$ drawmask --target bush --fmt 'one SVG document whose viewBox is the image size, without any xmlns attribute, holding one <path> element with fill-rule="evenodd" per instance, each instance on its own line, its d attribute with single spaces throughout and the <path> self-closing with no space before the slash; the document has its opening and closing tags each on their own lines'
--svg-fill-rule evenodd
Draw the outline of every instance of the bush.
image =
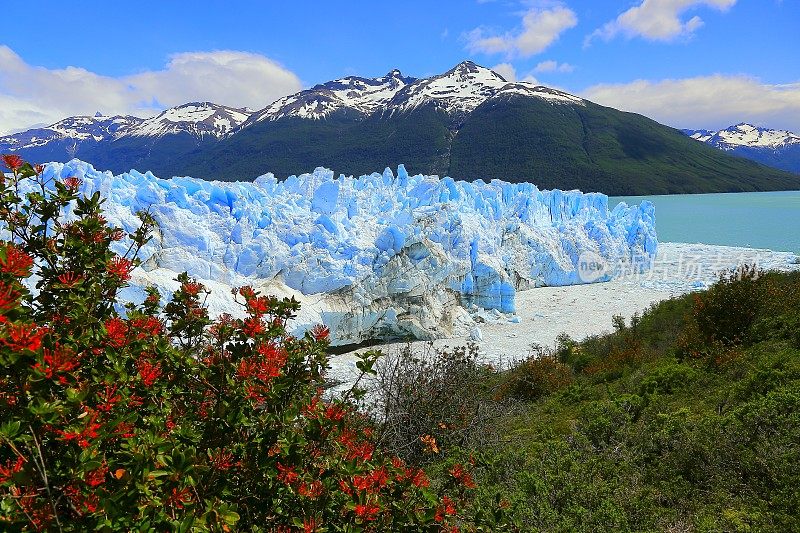
<svg viewBox="0 0 800 533">
<path fill-rule="evenodd" d="M 534 401 L 565 388 L 573 383 L 573 374 L 571 368 L 559 361 L 556 355 L 537 346 L 533 346 L 531 354 L 527 358 L 516 363 L 505 373 L 504 380 L 499 391 L 500 397 L 509 397 L 529 401 Z"/>
<path fill-rule="evenodd" d="M 640 385 L 639 394 L 641 395 L 657 393 L 660 394 L 671 394 L 676 391 L 684 389 L 690 386 L 697 376 L 697 371 L 691 367 L 683 364 L 671 363 L 658 367 L 644 377 Z"/>
<path fill-rule="evenodd" d="M 764 286 L 763 274 L 753 267 L 744 266 L 739 269 L 721 277 L 719 281 L 712 285 L 708 290 L 695 295 L 695 307 L 693 313 L 702 340 L 708 345 L 715 343 L 730 345 L 740 344 L 748 340 L 750 329 L 755 321 L 761 306 Z"/>
<path fill-rule="evenodd" d="M 377 421 L 377 438 L 381 446 L 412 464 L 419 465 L 439 460 L 445 451 L 457 448 L 482 449 L 498 440 L 496 422 L 499 417 L 514 410 L 512 405 L 494 400 L 490 383 L 494 378 L 494 371 L 477 363 L 477 350 L 474 345 L 446 350 L 434 349 L 430 344 L 427 350 L 415 351 L 408 345 L 397 352 L 384 356 L 378 363 L 376 376 L 370 380 L 368 387 L 371 400 L 369 409 Z"/>
<path fill-rule="evenodd" d="M 44 179 L 42 167 L 32 167 L 15 156 L 4 157 L 14 176 L 0 178 L 0 230 L 11 239 L 0 243 L 0 530 L 116 531 L 290 531 L 336 531 L 439 530 L 464 523 L 469 488 L 453 476 L 445 494 L 434 494 L 425 473 L 376 448 L 369 422 L 345 400 L 325 400 L 321 394 L 325 367 L 328 330 L 319 326 L 298 339 L 288 334 L 286 326 L 299 307 L 296 301 L 259 295 L 247 286 L 235 291 L 245 317 L 211 320 L 202 304 L 207 289 L 183 273 L 180 288 L 163 308 L 154 289 L 141 305 L 128 305 L 124 316 L 116 312 L 116 296 L 137 263 L 135 253 L 147 240 L 154 221 L 143 212 L 141 228 L 129 234 L 108 226 L 102 215 L 100 194 L 83 197 L 77 177 L 55 182 Z M 126 256 L 117 255 L 111 248 L 117 242 L 130 245 Z M 363 370 L 370 370 L 374 353 L 358 363 Z"/>
</svg>

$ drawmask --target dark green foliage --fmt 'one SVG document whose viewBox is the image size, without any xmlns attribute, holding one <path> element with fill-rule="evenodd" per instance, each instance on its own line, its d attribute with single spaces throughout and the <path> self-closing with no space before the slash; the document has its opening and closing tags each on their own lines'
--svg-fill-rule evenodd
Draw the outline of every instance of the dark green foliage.
<svg viewBox="0 0 800 533">
<path fill-rule="evenodd" d="M 488 501 L 497 491 L 506 494 L 512 513 L 531 531 L 796 531 L 800 529 L 800 469 L 800 348 L 794 343 L 795 325 L 800 322 L 800 273 L 767 273 L 756 279 L 725 278 L 710 290 L 659 303 L 628 324 L 617 320 L 616 332 L 579 342 L 561 337 L 554 354 L 574 371 L 574 384 L 525 404 L 525 412 L 497 421 L 508 441 L 501 446 L 485 450 L 476 481 L 482 486 L 477 497 Z M 725 305 L 749 309 L 747 320 L 733 319 L 701 333 L 697 318 L 707 312 L 724 316 Z M 679 360 L 688 336 L 700 355 Z M 514 378 L 515 369 L 500 380 Z"/>
<path fill-rule="evenodd" d="M 208 149 L 197 150 L 169 172 L 218 179 L 250 179 L 270 170 L 280 178 L 324 165 L 338 172 L 357 175 L 404 163 L 410 172 L 445 175 L 467 180 L 500 178 L 514 182 L 530 181 L 543 188 L 580 189 L 618 195 L 770 190 L 800 188 L 800 177 L 765 167 L 694 141 L 678 131 L 641 116 L 596 105 L 555 105 L 541 99 L 514 97 L 490 99 L 456 125 L 450 117 L 427 106 L 397 115 L 364 118 L 341 112 L 316 122 L 293 118 L 256 124 Z"/>
</svg>

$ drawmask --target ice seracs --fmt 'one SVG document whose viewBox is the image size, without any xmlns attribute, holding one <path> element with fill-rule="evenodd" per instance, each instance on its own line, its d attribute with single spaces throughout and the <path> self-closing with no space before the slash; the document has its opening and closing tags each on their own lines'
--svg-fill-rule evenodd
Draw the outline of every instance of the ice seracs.
<svg viewBox="0 0 800 533">
<path fill-rule="evenodd" d="M 163 179 L 133 171 L 115 176 L 77 160 L 64 164 L 50 164 L 45 171 L 48 178 L 82 177 L 85 193 L 99 192 L 108 199 L 104 207 L 110 222 L 130 231 L 138 225 L 135 212 L 147 209 L 160 224 L 155 238 L 141 251 L 143 264 L 135 276 L 138 284 L 154 283 L 166 294 L 172 279 L 181 270 L 221 288 L 249 284 L 301 298 L 306 314 L 300 325 L 322 321 L 332 329 L 334 342 L 344 344 L 389 337 L 434 338 L 468 330 L 474 325 L 466 308 L 496 309 L 498 313 L 514 313 L 516 292 L 538 286 L 583 283 L 578 267 L 582 254 L 590 253 L 610 263 L 654 256 L 657 245 L 653 204 L 609 209 L 606 195 L 573 191 L 542 191 L 530 183 L 512 184 L 497 180 L 468 182 L 423 175 L 410 176 L 403 167 L 360 177 L 338 176 L 323 168 L 279 182 L 270 173 L 250 182 L 221 183 L 188 178 Z M 218 312 L 234 310 L 228 290 L 215 290 L 211 307 Z M 126 293 L 132 299 L 143 294 L 134 287 Z"/>
</svg>

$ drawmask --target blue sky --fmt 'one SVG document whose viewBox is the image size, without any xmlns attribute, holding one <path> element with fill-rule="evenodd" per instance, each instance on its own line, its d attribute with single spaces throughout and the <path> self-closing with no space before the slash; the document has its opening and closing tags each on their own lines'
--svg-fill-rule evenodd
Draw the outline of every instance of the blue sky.
<svg viewBox="0 0 800 533">
<path fill-rule="evenodd" d="M 796 0 L 538 0 L 362 2 L 168 1 L 31 1 L 4 5 L 5 24 L 0 35 L 0 133 L 45 122 L 64 113 L 125 112 L 152 114 L 157 108 L 205 98 L 229 105 L 263 107 L 279 96 L 344 75 L 380 76 L 394 67 L 418 77 L 440 73 L 467 58 L 507 75 L 563 89 L 608 105 L 639 112 L 674 126 L 719 128 L 744 120 L 800 131 L 800 2 Z"/>
</svg>

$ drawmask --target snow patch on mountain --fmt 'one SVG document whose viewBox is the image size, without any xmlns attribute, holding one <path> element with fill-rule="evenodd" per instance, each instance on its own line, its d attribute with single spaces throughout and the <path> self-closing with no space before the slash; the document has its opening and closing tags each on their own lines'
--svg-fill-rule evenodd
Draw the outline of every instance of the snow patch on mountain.
<svg viewBox="0 0 800 533">
<path fill-rule="evenodd" d="M 55 141 L 73 141 L 80 143 L 89 140 L 96 142 L 108 139 L 112 139 L 124 134 L 132 128 L 140 124 L 142 119 L 131 116 L 105 116 L 99 113 L 94 116 L 78 116 L 66 118 L 45 128 L 37 128 L 2 137 L 0 137 L 0 145 L 10 151 L 15 151 L 43 146 Z"/>
<path fill-rule="evenodd" d="M 403 167 L 356 178 L 339 176 L 324 168 L 279 182 L 269 173 L 251 182 L 221 183 L 188 178 L 163 179 L 133 171 L 115 176 L 77 160 L 48 165 L 46 178 L 81 177 L 85 193 L 99 192 L 108 199 L 104 206 L 109 222 L 130 231 L 139 225 L 135 213 L 147 209 L 161 225 L 154 239 L 141 250 L 142 267 L 135 274 L 136 285 L 125 293 L 131 298 L 144 298 L 141 287 L 151 282 L 166 295 L 173 286 L 172 277 L 183 271 L 214 285 L 212 312 L 235 311 L 228 288 L 247 284 L 299 297 L 307 313 L 297 326 L 302 328 L 321 321 L 332 328 L 334 342 L 344 344 L 385 337 L 435 338 L 451 335 L 474 325 L 467 309 L 493 309 L 505 314 L 514 314 L 516 292 L 538 286 L 582 283 L 581 262 L 585 256 L 609 263 L 653 257 L 657 246 L 653 205 L 647 202 L 631 207 L 621 204 L 610 212 L 606 195 L 573 191 L 542 191 L 530 183 L 512 184 L 497 180 L 468 182 L 422 175 L 409 176 Z M 602 282 L 611 278 L 609 271 L 591 279 Z"/>
<path fill-rule="evenodd" d="M 347 108 L 364 115 L 369 115 L 385 106 L 400 90 L 416 79 L 405 77 L 396 69 L 381 77 L 375 79 L 352 76 L 339 79 L 315 86 L 308 90 L 279 99 L 254 115 L 248 123 L 292 117 L 318 120 L 326 117 L 337 110 Z"/>
<path fill-rule="evenodd" d="M 776 150 L 792 145 L 800 145 L 800 135 L 784 130 L 777 130 L 764 128 L 745 123 L 741 123 L 719 131 L 701 130 L 683 130 L 692 138 L 724 150 L 733 150 L 740 147 L 763 148 Z"/>
<path fill-rule="evenodd" d="M 145 120 L 125 133 L 126 136 L 137 137 L 159 137 L 172 134 L 187 133 L 201 139 L 208 136 L 221 138 L 231 133 L 249 118 L 250 114 L 243 109 L 233 108 L 208 102 L 201 103 L 190 103 L 168 109 L 156 116 Z"/>
<path fill-rule="evenodd" d="M 469 113 L 485 101 L 496 96 L 516 94 L 521 96 L 542 98 L 555 103 L 584 104 L 581 98 L 559 91 L 525 82 L 508 82 L 498 73 L 469 61 L 465 61 L 443 74 L 428 78 L 418 79 L 403 76 L 399 70 L 394 70 L 379 78 L 347 77 L 316 86 L 302 92 L 282 98 L 255 114 L 243 127 L 265 120 L 273 121 L 289 117 L 318 120 L 325 118 L 340 110 L 350 110 L 365 117 L 375 113 L 392 113 L 409 111 L 430 103 L 450 115 L 461 116 Z"/>
</svg>

